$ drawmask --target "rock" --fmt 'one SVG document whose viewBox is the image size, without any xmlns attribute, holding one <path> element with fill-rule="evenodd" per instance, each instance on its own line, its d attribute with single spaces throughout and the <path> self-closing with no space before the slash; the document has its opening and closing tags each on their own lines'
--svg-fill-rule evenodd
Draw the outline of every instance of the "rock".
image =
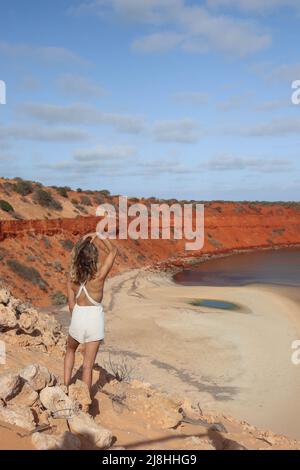
<svg viewBox="0 0 300 470">
<path fill-rule="evenodd" d="M 69 432 L 64 433 L 59 435 L 53 435 L 42 433 L 34 433 L 32 436 L 32 444 L 39 450 L 77 450 L 81 448 L 81 442 L 79 438 L 73 434 Z"/>
<path fill-rule="evenodd" d="M 113 435 L 111 431 L 107 429 L 96 423 L 91 416 L 81 411 L 80 412 L 73 417 L 73 418 L 68 420 L 69 425 L 72 432 L 82 435 L 98 448 L 102 449 L 110 447 L 112 443 Z"/>
<path fill-rule="evenodd" d="M 17 395 L 21 390 L 23 386 L 23 381 L 21 377 L 17 374 L 9 373 L 5 374 L 0 375 L 0 398 L 4 400 L 4 401 L 8 401 Z"/>
<path fill-rule="evenodd" d="M 52 413 L 54 413 L 56 418 L 68 416 L 72 416 L 76 409 L 75 402 L 64 393 L 62 389 L 58 385 L 53 387 L 47 387 L 43 389 L 40 393 L 40 400 L 43 406 Z"/>
<path fill-rule="evenodd" d="M 27 308 L 26 304 L 21 301 L 21 300 L 11 296 L 9 299 L 8 306 L 10 308 L 14 310 L 16 314 L 17 319 L 19 315 L 24 312 Z"/>
<path fill-rule="evenodd" d="M 230 451 L 237 450 L 247 450 L 247 448 L 241 444 L 233 440 L 229 439 L 224 439 L 223 444 L 222 450 L 232 450 Z"/>
<path fill-rule="evenodd" d="M 78 402 L 82 411 L 87 412 L 91 403 L 91 399 L 88 387 L 85 383 L 80 380 L 77 380 L 75 384 L 71 384 L 69 387 L 69 397 L 75 401 Z"/>
<path fill-rule="evenodd" d="M 49 385 L 54 381 L 53 377 L 46 367 L 42 366 L 38 364 L 33 364 L 26 367 L 20 372 L 20 375 L 35 391 L 39 391 Z"/>
<path fill-rule="evenodd" d="M 4 288 L 1 288 L 0 291 L 0 304 L 2 304 L 7 305 L 10 299 L 11 295 L 8 289 Z"/>
<path fill-rule="evenodd" d="M 10 399 L 10 403 L 23 405 L 31 407 L 37 400 L 39 395 L 38 394 L 29 384 L 29 383 L 25 382 L 23 385 L 22 389 L 19 394 L 15 396 L 11 401 Z"/>
<path fill-rule="evenodd" d="M 14 310 L 10 308 L 0 304 L 0 328 L 4 329 L 7 328 L 15 328 L 18 324 L 15 312 Z"/>
<path fill-rule="evenodd" d="M 126 402 L 130 408 L 140 411 L 144 416 L 146 421 L 161 429 L 167 429 L 174 428 L 181 422 L 182 418 L 181 410 L 180 406 L 166 395 L 164 394 L 140 389 L 138 394 L 138 388 L 135 393 L 127 393 Z"/>
<path fill-rule="evenodd" d="M 38 320 L 38 313 L 35 309 L 31 308 L 30 308 L 25 311 L 19 316 L 18 324 L 20 329 L 28 334 L 32 334 L 35 331 Z"/>
<path fill-rule="evenodd" d="M 45 411 L 39 412 L 39 422 L 38 420 L 39 425 L 44 425 L 42 424 L 49 425 L 50 421 L 49 423 L 49 412 L 47 410 L 43 410 Z"/>
<path fill-rule="evenodd" d="M 41 332 L 43 336 L 47 336 L 55 338 L 60 336 L 61 332 L 61 326 L 57 320 L 52 316 L 52 317 L 48 315 L 44 315 L 41 317 L 40 315 L 38 322 L 38 327 Z"/>
<path fill-rule="evenodd" d="M 31 430 L 35 428 L 34 416 L 32 412 L 29 407 L 18 405 L 11 405 L 9 404 L 5 407 L 0 405 L 0 420 L 5 422 L 22 428 L 27 430 Z"/>
<path fill-rule="evenodd" d="M 201 450 L 216 450 L 216 449 L 213 443 L 210 439 L 205 438 L 201 438 L 197 436 L 191 436 L 185 439 L 186 447 L 186 448 L 190 450 L 194 449 Z"/>
</svg>

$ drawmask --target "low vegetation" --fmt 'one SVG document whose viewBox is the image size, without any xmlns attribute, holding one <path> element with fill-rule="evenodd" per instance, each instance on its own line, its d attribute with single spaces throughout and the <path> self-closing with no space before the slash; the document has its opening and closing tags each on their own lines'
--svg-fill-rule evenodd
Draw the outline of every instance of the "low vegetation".
<svg viewBox="0 0 300 470">
<path fill-rule="evenodd" d="M 38 188 L 34 193 L 34 201 L 41 205 L 41 206 L 49 208 L 56 210 L 62 210 L 62 206 L 59 201 L 55 200 L 49 191 L 43 190 L 45 189 Z"/>
<path fill-rule="evenodd" d="M 67 298 L 61 291 L 57 291 L 51 295 L 51 299 L 54 305 L 59 306 L 65 305 L 67 302 Z"/>
<path fill-rule="evenodd" d="M 73 247 L 74 247 L 74 243 L 71 240 L 67 239 L 65 240 L 60 240 L 60 243 L 63 248 L 68 251 L 72 251 Z"/>
<path fill-rule="evenodd" d="M 0 200 L 0 209 L 4 211 L 9 213 L 13 213 L 14 212 L 14 208 L 13 207 L 9 202 L 4 200 Z"/>
<path fill-rule="evenodd" d="M 46 291 L 47 287 L 47 283 L 44 280 L 41 275 L 36 268 L 32 267 L 29 267 L 18 261 L 13 259 L 11 259 L 7 261 L 7 265 L 9 266 L 12 271 L 24 280 L 28 281 L 35 285 L 39 286 L 42 290 Z"/>
<path fill-rule="evenodd" d="M 18 179 L 17 183 L 15 185 L 14 190 L 19 194 L 23 196 L 26 196 L 32 193 L 33 193 L 34 189 L 33 184 L 29 181 L 25 181 L 21 179 Z"/>
</svg>

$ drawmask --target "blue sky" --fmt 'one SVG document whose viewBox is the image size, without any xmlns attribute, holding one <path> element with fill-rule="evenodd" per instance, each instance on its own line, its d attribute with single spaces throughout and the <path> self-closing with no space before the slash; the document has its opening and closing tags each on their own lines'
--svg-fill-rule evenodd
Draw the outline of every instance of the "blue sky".
<svg viewBox="0 0 300 470">
<path fill-rule="evenodd" d="M 19 176 L 49 184 L 96 189 L 110 189 L 112 193 L 133 196 L 173 197 L 182 199 L 277 200 L 299 200 L 300 178 L 299 148 L 300 138 L 300 107 L 291 103 L 291 82 L 300 78 L 299 40 L 300 4 L 298 0 L 207 0 L 203 1 L 165 0 L 62 0 L 42 1 L 0 0 L 0 77 L 7 85 L 7 105 L 0 105 L 0 174 L 7 177 Z"/>
</svg>

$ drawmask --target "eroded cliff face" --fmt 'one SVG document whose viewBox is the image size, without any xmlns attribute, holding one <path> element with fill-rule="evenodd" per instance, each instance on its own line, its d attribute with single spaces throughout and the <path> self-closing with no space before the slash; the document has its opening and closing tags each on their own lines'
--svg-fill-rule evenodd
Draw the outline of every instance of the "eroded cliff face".
<svg viewBox="0 0 300 470">
<path fill-rule="evenodd" d="M 119 254 L 112 274 L 134 268 L 152 266 L 184 265 L 187 259 L 200 257 L 204 254 L 220 254 L 238 250 L 296 245 L 300 243 L 300 209 L 297 204 L 293 205 L 215 202 L 205 204 L 205 243 L 201 250 L 185 251 L 186 240 L 147 240 L 118 240 Z M 46 306 L 56 302 L 66 290 L 66 276 L 73 244 L 84 234 L 95 229 L 99 219 L 93 216 L 64 218 L 45 220 L 0 220 L 0 256 L 2 263 L 1 280 L 12 289 L 13 294 L 25 300 L 31 300 L 35 305 Z"/>
</svg>

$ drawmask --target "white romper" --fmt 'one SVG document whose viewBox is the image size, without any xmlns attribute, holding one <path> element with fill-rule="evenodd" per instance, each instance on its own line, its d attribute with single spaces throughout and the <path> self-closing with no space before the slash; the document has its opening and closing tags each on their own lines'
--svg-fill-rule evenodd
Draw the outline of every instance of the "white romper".
<svg viewBox="0 0 300 470">
<path fill-rule="evenodd" d="M 76 296 L 76 301 L 83 290 L 87 298 L 93 305 L 89 306 L 81 306 L 76 303 L 72 312 L 71 323 L 69 329 L 69 335 L 81 344 L 95 341 L 104 340 L 104 313 L 102 304 L 95 301 L 89 294 L 84 283 L 80 287 Z"/>
</svg>

